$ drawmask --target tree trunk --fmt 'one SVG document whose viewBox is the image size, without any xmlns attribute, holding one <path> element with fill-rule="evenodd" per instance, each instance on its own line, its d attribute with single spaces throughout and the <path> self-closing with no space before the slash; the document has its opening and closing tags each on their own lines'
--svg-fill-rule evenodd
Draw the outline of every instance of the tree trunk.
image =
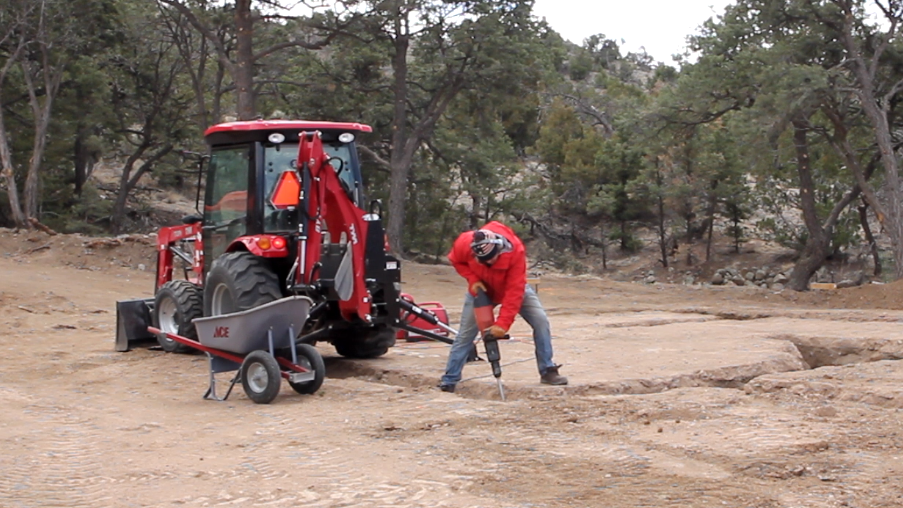
<svg viewBox="0 0 903 508">
<path fill-rule="evenodd" d="M 31 227 L 22 209 L 19 199 L 19 195 L 17 186 L 12 168 L 4 164 L 3 171 L 3 175 L 7 185 L 8 200 L 10 207 L 13 220 L 17 228 L 28 229 Z"/>
<path fill-rule="evenodd" d="M 255 94 L 253 82 L 254 78 L 253 31 L 253 23 L 251 7 L 252 0 L 236 0 L 235 5 L 236 47 L 237 51 L 234 77 L 237 99 L 237 112 L 240 120 L 254 120 L 257 116 Z"/>
<path fill-rule="evenodd" d="M 74 143 L 74 178 L 75 196 L 81 196 L 83 186 L 87 178 L 86 174 L 87 172 L 86 167 L 88 164 L 88 155 L 87 150 L 83 141 L 83 137 L 84 129 L 79 128 Z"/>
<path fill-rule="evenodd" d="M 429 102 L 422 110 L 418 110 L 417 119 L 409 124 L 410 116 L 408 108 L 409 91 L 407 58 L 410 44 L 410 35 L 409 16 L 414 4 L 398 1 L 392 16 L 392 40 L 393 50 L 392 60 L 393 76 L 392 81 L 393 101 L 392 144 L 391 149 L 388 218 L 386 230 L 391 250 L 398 255 L 403 256 L 403 230 L 408 180 L 411 174 L 411 166 L 418 149 L 431 136 L 436 123 L 452 101 L 463 88 L 467 81 L 464 71 L 468 66 L 462 63 L 459 68 L 449 67 L 437 88 L 430 90 Z"/>
<path fill-rule="evenodd" d="M 713 233 L 715 214 L 717 204 L 717 200 L 715 196 L 715 192 L 720 182 L 716 180 L 711 184 L 711 193 L 708 199 L 708 203 L 706 209 L 706 225 L 705 229 L 706 237 L 706 249 L 705 262 L 708 263 L 711 258 L 711 251 L 713 239 Z"/>
<path fill-rule="evenodd" d="M 658 217 L 657 225 L 659 236 L 659 244 L 661 255 L 661 262 L 664 268 L 668 268 L 668 248 L 666 236 L 664 214 L 665 214 L 664 201 L 660 194 L 657 199 Z"/>
<path fill-rule="evenodd" d="M 405 217 L 405 206 L 407 198 L 407 183 L 410 172 L 411 158 L 405 157 L 396 158 L 393 152 L 393 157 L 390 181 L 389 204 L 388 211 L 387 234 L 392 252 L 400 256 L 403 255 L 403 228 Z"/>
<path fill-rule="evenodd" d="M 860 221 L 869 249 L 871 255 L 873 259 L 874 267 L 873 276 L 878 277 L 881 275 L 882 271 L 881 263 L 876 241 L 870 227 L 868 220 L 868 205 L 865 201 L 858 209 Z"/>
<path fill-rule="evenodd" d="M 6 183 L 9 203 L 13 221 L 17 228 L 30 229 L 31 227 L 23 210 L 19 198 L 19 193 L 14 171 L 12 157 L 4 124 L 2 110 L 0 110 L 0 171 Z"/>
<path fill-rule="evenodd" d="M 223 97 L 225 93 L 223 89 L 223 82 L 225 79 L 227 68 L 220 63 L 218 64 L 216 76 L 214 81 L 215 85 L 214 87 L 215 91 L 213 94 L 213 101 L 210 114 L 210 123 L 214 124 L 222 122 L 223 118 Z"/>
<path fill-rule="evenodd" d="M 22 64 L 23 77 L 27 87 L 31 107 L 34 119 L 34 137 L 32 151 L 24 189 L 25 211 L 28 217 L 39 218 L 40 195 L 39 190 L 39 175 L 46 146 L 47 136 L 53 103 L 63 75 L 65 65 L 61 64 L 58 68 L 54 68 L 47 53 L 50 49 L 43 45 L 42 50 L 41 72 L 44 78 L 44 86 L 43 103 L 39 99 L 37 90 L 28 65 Z"/>
<path fill-rule="evenodd" d="M 145 148 L 141 148 L 130 156 L 123 166 L 120 178 L 119 187 L 113 208 L 111 220 L 111 232 L 118 235 L 122 232 L 128 196 L 131 192 L 129 185 L 130 175 L 135 163 L 144 152 Z"/>
<path fill-rule="evenodd" d="M 38 174 L 40 169 L 41 159 L 35 152 L 29 162 L 29 169 L 26 178 L 25 185 L 23 191 L 25 202 L 25 210 L 28 217 L 39 218 L 39 209 L 40 199 Z"/>
<path fill-rule="evenodd" d="M 146 143 L 130 156 L 123 167 L 119 188 L 111 220 L 111 229 L 114 234 L 122 233 L 126 211 L 127 199 L 137 185 L 143 175 L 150 170 L 159 160 L 172 151 L 173 147 L 168 144 L 161 147 L 144 160 L 138 168 L 134 169 L 135 163 L 142 158 L 150 146 Z"/>
<path fill-rule="evenodd" d="M 876 95 L 877 86 L 875 73 L 879 67 L 877 63 L 883 51 L 887 46 L 880 45 L 871 58 L 871 62 L 867 62 L 853 34 L 853 16 L 849 6 L 844 5 L 845 14 L 842 40 L 849 54 L 849 58 L 859 87 L 856 91 L 863 109 L 874 129 L 876 142 L 881 155 L 881 161 L 884 167 L 884 183 L 887 190 L 886 197 L 887 201 L 886 213 L 878 216 L 891 240 L 895 263 L 895 275 L 897 279 L 903 277 L 903 200 L 899 170 L 899 163 L 895 152 L 888 118 L 893 97 L 889 95 L 880 100 Z M 864 182 L 859 182 L 871 206 L 877 211 L 881 209 L 873 193 L 869 192 Z M 895 26 L 893 23 L 887 36 L 890 37 Z"/>
<path fill-rule="evenodd" d="M 391 250 L 399 256 L 403 254 L 403 230 L 407 185 L 413 153 L 408 157 L 406 148 L 409 142 L 408 136 L 407 87 L 407 59 L 409 40 L 400 11 L 395 20 L 394 56 L 392 61 L 393 73 L 393 98 L 392 149 L 390 161 L 390 170 L 389 215 L 386 229 Z"/>
<path fill-rule="evenodd" d="M 787 285 L 789 289 L 800 291 L 808 290 L 810 278 L 824 263 L 829 253 L 830 235 L 826 234 L 818 218 L 814 193 L 815 185 L 813 179 L 806 135 L 808 126 L 806 119 L 801 116 L 793 120 L 794 136 L 794 142 L 797 159 L 797 169 L 799 177 L 799 183 L 800 201 L 804 220 L 808 233 L 807 242 L 794 268 Z"/>
<path fill-rule="evenodd" d="M 9 202 L 13 221 L 17 228 L 29 229 L 32 227 L 28 220 L 19 200 L 19 194 L 8 136 L 5 125 L 4 109 L 0 106 L 0 174 L 6 182 Z M 17 62 L 27 44 L 24 30 L 19 30 L 20 26 L 9 24 L 4 27 L 7 31 L 1 38 L 6 41 L 8 36 L 18 31 L 18 39 L 15 44 L 6 48 L 5 60 L 0 70 L 0 89 L 2 89 L 9 71 Z M 17 20 L 22 24 L 26 18 L 27 11 L 22 11 L 22 17 Z"/>
<path fill-rule="evenodd" d="M 472 205 L 471 208 L 471 212 L 469 215 L 469 226 L 472 231 L 478 228 L 483 224 L 480 218 L 479 212 L 482 206 L 482 200 L 480 195 L 471 195 L 471 201 Z"/>
<path fill-rule="evenodd" d="M 797 291 L 804 291 L 809 289 L 809 280 L 816 271 L 823 266 L 827 255 L 828 248 L 823 244 L 814 241 L 810 238 L 807 242 L 798 260 L 794 266 L 786 288 Z"/>
<path fill-rule="evenodd" d="M 626 251 L 628 247 L 627 240 L 627 225 L 626 220 L 620 220 L 620 230 L 621 234 L 620 241 L 620 247 L 622 251 Z"/>
<path fill-rule="evenodd" d="M 603 270 L 607 270 L 607 236 L 604 224 L 600 226 L 601 238 L 600 242 L 601 244 L 602 258 Z"/>
</svg>

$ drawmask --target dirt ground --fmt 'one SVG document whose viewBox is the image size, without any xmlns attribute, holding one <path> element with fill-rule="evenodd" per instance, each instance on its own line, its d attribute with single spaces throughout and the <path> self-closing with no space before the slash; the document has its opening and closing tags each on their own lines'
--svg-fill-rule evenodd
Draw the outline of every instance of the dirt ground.
<svg viewBox="0 0 903 508">
<path fill-rule="evenodd" d="M 508 402 L 501 402 L 486 362 L 468 364 L 457 394 L 442 393 L 434 387 L 443 369 L 448 346 L 430 342 L 401 342 L 384 357 L 366 361 L 343 360 L 328 344 L 317 346 L 326 358 L 328 379 L 314 396 L 300 396 L 285 385 L 272 405 L 254 405 L 238 386 L 226 403 L 201 399 L 208 382 L 207 359 L 201 355 L 173 355 L 145 348 L 114 352 L 115 301 L 152 295 L 153 239 L 139 235 L 113 240 L 0 230 L 0 444 L 0 507 L 290 506 L 369 507 L 868 507 L 903 506 L 903 412 L 903 336 L 899 332 L 903 306 L 900 283 L 802 294 L 750 288 L 625 283 L 592 277 L 542 276 L 538 290 L 552 321 L 556 359 L 571 382 L 567 388 L 540 386 L 527 325 L 518 320 L 501 352 Z M 422 302 L 441 301 L 457 324 L 464 286 L 449 267 L 409 264 L 403 265 L 404 289 Z"/>
</svg>

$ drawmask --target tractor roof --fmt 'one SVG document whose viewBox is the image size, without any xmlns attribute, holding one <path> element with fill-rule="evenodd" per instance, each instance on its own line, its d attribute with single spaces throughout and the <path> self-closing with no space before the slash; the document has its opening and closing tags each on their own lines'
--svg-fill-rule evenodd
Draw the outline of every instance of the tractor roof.
<svg viewBox="0 0 903 508">
<path fill-rule="evenodd" d="M 358 123 L 318 121 L 290 120 L 256 120 L 254 121 L 241 121 L 218 124 L 208 128 L 204 135 L 209 145 L 229 144 L 252 141 L 264 141 L 270 133 L 277 132 L 283 133 L 288 141 L 297 141 L 299 133 L 305 131 L 320 131 L 334 136 L 342 132 L 354 131 L 367 133 L 372 132 L 372 128 L 368 125 Z"/>
</svg>

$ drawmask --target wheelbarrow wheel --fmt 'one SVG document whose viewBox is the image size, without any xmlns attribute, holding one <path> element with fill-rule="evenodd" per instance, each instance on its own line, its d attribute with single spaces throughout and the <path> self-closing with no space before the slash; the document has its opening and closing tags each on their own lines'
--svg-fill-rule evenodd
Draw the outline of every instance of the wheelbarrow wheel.
<svg viewBox="0 0 903 508">
<path fill-rule="evenodd" d="M 247 396 L 254 402 L 260 404 L 267 404 L 273 401 L 279 393 L 281 386 L 281 370 L 275 358 L 267 352 L 262 350 L 256 350 L 247 355 L 241 365 L 242 385 Z"/>
<path fill-rule="evenodd" d="M 290 386 L 299 394 L 314 394 L 322 385 L 326 374 L 325 364 L 321 355 L 314 347 L 308 344 L 298 344 L 296 349 L 298 357 L 298 365 L 306 369 L 314 372 L 315 376 L 314 380 L 296 383 L 289 381 Z"/>
</svg>

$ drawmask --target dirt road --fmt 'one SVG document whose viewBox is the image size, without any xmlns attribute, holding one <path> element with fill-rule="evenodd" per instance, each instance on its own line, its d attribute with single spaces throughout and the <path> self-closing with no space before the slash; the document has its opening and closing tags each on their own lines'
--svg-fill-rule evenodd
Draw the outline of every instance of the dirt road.
<svg viewBox="0 0 903 508">
<path fill-rule="evenodd" d="M 527 326 L 518 321 L 502 351 L 509 402 L 500 402 L 486 363 L 468 364 L 456 395 L 434 389 L 448 350 L 438 343 L 401 343 L 382 359 L 355 362 L 337 357 L 329 345 L 318 346 L 327 359 L 328 378 L 318 394 L 300 397 L 286 385 L 273 405 L 254 405 L 238 388 L 224 404 L 201 399 L 208 383 L 206 359 L 200 355 L 173 355 L 145 349 L 114 353 L 115 301 L 149 295 L 153 285 L 150 239 L 106 240 L 0 231 L 0 469 L 0 507 L 198 506 L 463 507 L 903 507 L 903 424 L 903 339 L 898 285 L 804 294 L 741 288 L 626 284 L 597 279 L 544 275 L 539 289 L 552 321 L 556 358 L 572 381 L 566 389 L 539 385 Z M 406 264 L 404 289 L 420 301 L 441 300 L 456 323 L 463 287 L 449 267 Z"/>
</svg>

